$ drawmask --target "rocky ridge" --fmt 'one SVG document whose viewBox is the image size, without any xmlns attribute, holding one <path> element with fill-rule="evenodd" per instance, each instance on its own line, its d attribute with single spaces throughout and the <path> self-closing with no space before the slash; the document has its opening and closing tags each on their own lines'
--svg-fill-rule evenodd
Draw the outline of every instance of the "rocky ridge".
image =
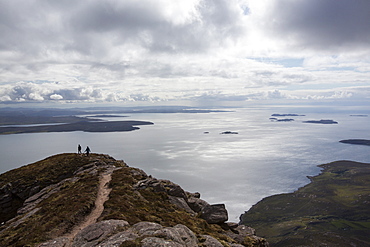
<svg viewBox="0 0 370 247">
<path fill-rule="evenodd" d="M 129 167 L 123 161 L 119 161 L 107 155 L 93 154 L 87 157 L 75 154 L 61 154 L 5 173 L 0 175 L 0 200 L 1 218 L 0 237 L 6 246 L 51 246 L 55 247 L 82 246 L 231 246 L 268 246 L 266 240 L 255 235 L 254 229 L 246 226 L 228 222 L 228 215 L 224 204 L 211 205 L 200 198 L 200 194 L 187 192 L 178 185 L 170 181 L 153 178 L 140 169 Z"/>
</svg>

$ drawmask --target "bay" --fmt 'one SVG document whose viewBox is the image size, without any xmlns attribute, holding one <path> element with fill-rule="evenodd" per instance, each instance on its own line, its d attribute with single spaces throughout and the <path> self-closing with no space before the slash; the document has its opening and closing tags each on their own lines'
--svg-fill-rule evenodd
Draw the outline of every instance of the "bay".
<svg viewBox="0 0 370 247">
<path fill-rule="evenodd" d="M 199 113 L 142 113 L 120 118 L 103 118 L 111 121 L 128 120 L 154 121 L 154 125 L 140 126 L 140 130 L 128 132 L 94 133 L 77 132 L 0 135 L 0 173 L 14 168 L 40 160 L 57 153 L 76 152 L 78 143 L 84 148 L 88 145 L 93 152 L 109 154 L 117 159 L 123 159 L 129 166 L 141 168 L 148 174 L 158 178 L 171 180 L 191 192 L 200 192 L 202 198 L 210 203 L 225 203 L 229 213 L 229 220 L 237 222 L 239 215 L 263 198 L 274 194 L 291 192 L 308 183 L 307 176 L 317 175 L 320 171 L 317 165 L 338 160 L 350 160 L 362 162 L 370 162 L 370 147 L 338 143 L 343 139 L 370 139 L 370 118 L 365 116 L 349 116 L 353 114 L 369 114 L 366 109 L 359 110 L 347 109 L 329 109 L 305 107 L 257 107 L 230 109 L 230 112 Z M 269 119 L 273 113 L 294 113 L 306 116 L 294 116 L 294 122 L 274 122 Z M 321 124 L 303 123 L 304 120 L 332 119 L 339 124 Z M 237 134 L 219 134 L 225 131 L 239 132 Z"/>
</svg>

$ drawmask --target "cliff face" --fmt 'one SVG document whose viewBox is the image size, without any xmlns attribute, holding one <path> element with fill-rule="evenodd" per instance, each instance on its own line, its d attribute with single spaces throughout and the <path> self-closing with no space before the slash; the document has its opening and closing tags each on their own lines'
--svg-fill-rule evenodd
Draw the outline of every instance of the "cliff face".
<svg viewBox="0 0 370 247">
<path fill-rule="evenodd" d="M 267 242 L 262 238 L 255 236 L 254 229 L 233 223 L 227 223 L 227 212 L 223 204 L 211 205 L 201 199 L 199 193 L 190 193 L 185 191 L 178 185 L 166 180 L 160 180 L 147 175 L 144 171 L 127 166 L 123 161 L 119 161 L 107 155 L 92 154 L 88 157 L 75 154 L 60 154 L 32 164 L 10 171 L 0 175 L 0 222 L 3 222 L 0 228 L 0 237 L 3 246 L 163 246 L 268 246 Z"/>
</svg>

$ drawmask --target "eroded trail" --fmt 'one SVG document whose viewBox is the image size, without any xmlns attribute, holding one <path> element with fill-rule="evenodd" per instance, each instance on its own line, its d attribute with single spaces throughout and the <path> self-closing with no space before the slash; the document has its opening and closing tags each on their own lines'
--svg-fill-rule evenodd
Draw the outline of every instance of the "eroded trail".
<svg viewBox="0 0 370 247">
<path fill-rule="evenodd" d="M 70 240 L 68 245 L 65 246 L 68 247 L 72 246 L 72 243 L 77 234 L 83 229 L 88 226 L 95 223 L 104 210 L 104 203 L 108 200 L 111 189 L 107 186 L 111 180 L 111 175 L 116 168 L 113 167 L 108 169 L 103 173 L 102 173 L 100 177 L 97 195 L 94 208 L 90 214 L 85 218 L 85 220 L 78 225 L 73 228 L 72 232 L 66 236 L 64 236 Z"/>
</svg>

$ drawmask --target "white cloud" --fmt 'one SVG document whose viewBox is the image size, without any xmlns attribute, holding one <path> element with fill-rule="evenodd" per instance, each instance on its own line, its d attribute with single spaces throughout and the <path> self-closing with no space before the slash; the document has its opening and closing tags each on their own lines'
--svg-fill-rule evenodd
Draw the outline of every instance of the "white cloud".
<svg viewBox="0 0 370 247">
<path fill-rule="evenodd" d="M 50 94 L 50 99 L 55 100 L 62 100 L 63 98 L 64 97 L 59 94 L 52 94 L 51 96 Z"/>
<path fill-rule="evenodd" d="M 56 1 L 14 0 L 0 2 L 0 98 L 1 102 L 18 101 L 98 102 L 143 101 L 153 102 L 175 100 L 193 100 L 197 99 L 241 101 L 271 98 L 290 98 L 327 97 L 331 96 L 312 93 L 321 90 L 342 91 L 339 87 L 359 87 L 368 85 L 370 69 L 370 39 L 369 32 L 370 16 L 366 14 L 370 8 L 368 1 L 333 0 L 323 1 L 222 0 L 193 0 L 181 1 L 155 0 L 132 1 L 96 0 L 76 2 L 66 0 Z M 352 98 L 365 97 L 366 90 L 361 94 L 350 92 Z"/>
</svg>

